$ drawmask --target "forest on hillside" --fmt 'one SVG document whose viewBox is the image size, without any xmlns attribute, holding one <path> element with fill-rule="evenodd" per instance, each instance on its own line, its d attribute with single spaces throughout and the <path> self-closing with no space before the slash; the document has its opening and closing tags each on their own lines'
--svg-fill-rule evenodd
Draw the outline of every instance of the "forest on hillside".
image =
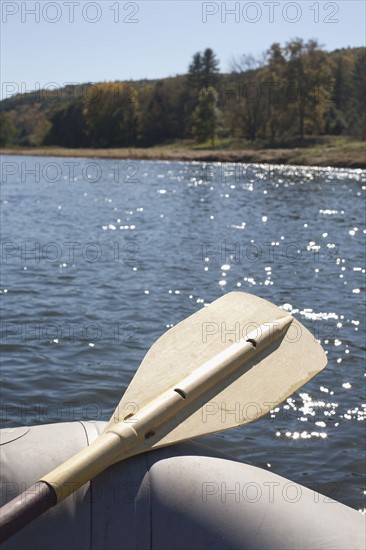
<svg viewBox="0 0 366 550">
<path fill-rule="evenodd" d="M 193 55 L 187 74 L 154 81 L 120 81 L 68 86 L 13 95 L 1 102 L 1 120 L 0 145 L 33 146 L 47 145 L 77 148 L 146 147 L 183 140 L 215 146 L 225 139 L 241 139 L 253 143 L 260 141 L 273 146 L 277 144 L 288 146 L 305 144 L 308 136 L 343 135 L 358 139 L 366 139 L 365 110 L 366 84 L 366 48 L 348 48 L 326 53 L 316 40 L 295 39 L 283 45 L 275 42 L 259 59 L 246 54 L 232 60 L 230 73 L 221 74 L 216 54 L 209 48 Z"/>
</svg>

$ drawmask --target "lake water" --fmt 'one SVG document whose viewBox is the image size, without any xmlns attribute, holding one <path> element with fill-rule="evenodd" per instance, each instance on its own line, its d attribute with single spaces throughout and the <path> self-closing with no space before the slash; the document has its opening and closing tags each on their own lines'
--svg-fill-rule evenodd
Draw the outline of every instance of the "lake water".
<svg viewBox="0 0 366 550">
<path fill-rule="evenodd" d="M 326 369 L 269 415 L 241 428 L 202 438 L 202 442 L 248 462 L 290 478 L 358 509 L 364 508 L 365 475 L 364 432 L 365 408 L 364 362 L 365 222 L 364 213 L 365 171 L 338 169 L 180 162 L 126 161 L 2 156 L 2 268 L 1 297 L 3 310 L 1 330 L 2 356 L 2 427 L 74 420 L 108 420 L 148 348 L 168 328 L 225 293 L 236 289 L 256 294 L 294 313 L 322 342 L 330 360 Z"/>
</svg>

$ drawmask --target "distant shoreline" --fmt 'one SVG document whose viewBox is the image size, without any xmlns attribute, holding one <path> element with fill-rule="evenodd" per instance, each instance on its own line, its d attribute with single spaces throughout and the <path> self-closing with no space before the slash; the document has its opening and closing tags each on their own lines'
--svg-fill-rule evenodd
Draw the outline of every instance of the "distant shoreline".
<svg viewBox="0 0 366 550">
<path fill-rule="evenodd" d="M 276 164 L 316 166 L 323 167 L 327 166 L 341 168 L 366 168 L 366 143 L 364 148 L 354 149 L 347 149 L 335 147 L 317 147 L 282 149 L 195 149 L 171 145 L 148 148 L 121 148 L 99 149 L 84 148 L 76 149 L 57 147 L 12 148 L 8 147 L 1 148 L 0 153 L 6 155 L 91 158 L 114 159 L 156 160 L 243 163 Z"/>
</svg>

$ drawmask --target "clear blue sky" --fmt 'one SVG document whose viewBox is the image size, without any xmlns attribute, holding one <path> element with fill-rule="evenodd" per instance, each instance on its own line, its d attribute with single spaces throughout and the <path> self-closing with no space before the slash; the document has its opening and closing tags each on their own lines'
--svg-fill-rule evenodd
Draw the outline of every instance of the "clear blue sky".
<svg viewBox="0 0 366 550">
<path fill-rule="evenodd" d="M 274 0 L 216 2 L 155 0 L 125 2 L 114 0 L 100 0 L 96 1 L 72 0 L 14 1 L 1 0 L 1 66 L 2 98 L 7 97 L 17 91 L 30 90 L 53 84 L 60 86 L 72 82 L 77 83 L 164 77 L 185 73 L 194 53 L 210 46 L 219 58 L 221 71 L 229 71 L 231 58 L 244 53 L 258 55 L 275 42 L 284 43 L 294 37 L 306 39 L 317 38 L 327 50 L 345 47 L 365 46 L 365 3 L 361 0 L 324 1 L 300 0 L 296 2 Z"/>
</svg>

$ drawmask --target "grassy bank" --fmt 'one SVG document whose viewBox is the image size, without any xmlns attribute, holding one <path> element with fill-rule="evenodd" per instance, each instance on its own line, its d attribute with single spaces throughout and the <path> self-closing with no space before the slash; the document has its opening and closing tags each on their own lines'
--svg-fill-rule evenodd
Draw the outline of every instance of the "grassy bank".
<svg viewBox="0 0 366 550">
<path fill-rule="evenodd" d="M 348 140 L 344 138 L 328 139 L 322 142 L 305 147 L 291 148 L 264 148 L 259 146 L 251 147 L 247 144 L 233 143 L 223 143 L 213 148 L 208 146 L 208 144 L 198 147 L 192 144 L 173 144 L 148 148 L 77 149 L 54 147 L 5 148 L 1 149 L 1 154 L 62 157 L 97 158 L 149 160 L 174 160 L 197 161 L 258 163 L 316 166 L 348 167 L 353 168 L 366 168 L 366 142 Z"/>
</svg>

